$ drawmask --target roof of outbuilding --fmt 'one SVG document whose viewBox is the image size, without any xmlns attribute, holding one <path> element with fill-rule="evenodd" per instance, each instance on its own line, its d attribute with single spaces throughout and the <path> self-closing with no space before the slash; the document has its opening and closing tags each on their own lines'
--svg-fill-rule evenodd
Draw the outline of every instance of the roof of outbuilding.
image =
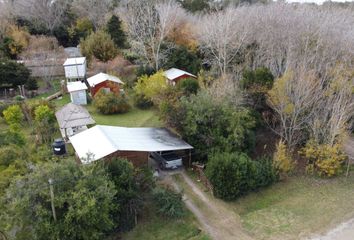
<svg viewBox="0 0 354 240">
<path fill-rule="evenodd" d="M 80 91 L 81 90 L 86 90 L 88 89 L 85 83 L 84 83 L 80 81 L 76 81 L 74 82 L 68 82 L 67 85 L 68 92 Z"/>
<path fill-rule="evenodd" d="M 90 153 L 90 157 L 89 162 L 97 160 L 117 151 L 140 151 L 145 152 L 168 151 L 177 150 L 192 149 L 193 147 L 166 129 L 164 128 L 132 128 L 111 126 L 97 125 L 71 137 L 70 136 L 70 141 L 79 157 L 82 159 L 87 157 L 88 153 Z"/>
<path fill-rule="evenodd" d="M 170 80 L 173 80 L 184 75 L 187 75 L 191 77 L 196 78 L 196 76 L 192 74 L 182 70 L 176 68 L 172 68 L 164 72 L 166 77 Z"/>
<path fill-rule="evenodd" d="M 119 83 L 120 84 L 124 84 L 118 77 L 104 73 L 101 72 L 87 79 L 88 82 L 91 87 L 92 87 L 98 84 L 107 80 Z"/>
<path fill-rule="evenodd" d="M 75 127 L 87 125 L 91 124 L 95 124 L 95 122 L 92 118 L 87 110 L 83 107 L 79 105 L 77 105 L 73 103 L 68 103 L 55 113 L 58 123 L 60 128 L 64 129 L 65 128 Z"/>
<path fill-rule="evenodd" d="M 86 59 L 85 57 L 78 57 L 76 58 L 67 58 L 63 65 L 64 66 L 78 65 L 83 64 L 85 63 Z"/>
</svg>

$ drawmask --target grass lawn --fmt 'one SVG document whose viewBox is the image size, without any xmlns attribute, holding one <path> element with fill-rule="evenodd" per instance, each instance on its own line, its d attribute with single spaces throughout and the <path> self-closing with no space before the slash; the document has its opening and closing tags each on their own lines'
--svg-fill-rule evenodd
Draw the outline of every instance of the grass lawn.
<svg viewBox="0 0 354 240">
<path fill-rule="evenodd" d="M 122 239 L 127 240 L 166 240 L 164 239 L 173 240 L 210 240 L 210 238 L 202 232 L 200 230 L 198 224 L 195 219 L 192 213 L 188 212 L 183 218 L 177 219 L 170 219 L 161 217 L 156 214 L 153 206 L 147 206 L 144 212 L 144 217 L 133 230 L 129 232 L 122 235 Z"/>
<path fill-rule="evenodd" d="M 320 179 L 312 177 L 292 177 L 285 182 L 281 182 L 255 193 L 252 193 L 234 202 L 227 203 L 230 208 L 241 216 L 244 228 L 256 239 L 298 239 L 307 236 L 311 233 L 323 233 L 340 223 L 354 216 L 354 186 L 354 174 L 352 171 L 352 175 L 347 179 L 340 177 L 332 179 Z"/>
<path fill-rule="evenodd" d="M 95 110 L 94 106 L 90 105 L 86 105 L 88 110 L 96 122 L 96 124 L 107 125 L 117 126 L 130 127 L 162 127 L 163 125 L 161 121 L 159 120 L 158 113 L 153 109 L 142 110 L 134 107 L 128 112 L 123 114 L 104 115 L 99 113 Z"/>
</svg>

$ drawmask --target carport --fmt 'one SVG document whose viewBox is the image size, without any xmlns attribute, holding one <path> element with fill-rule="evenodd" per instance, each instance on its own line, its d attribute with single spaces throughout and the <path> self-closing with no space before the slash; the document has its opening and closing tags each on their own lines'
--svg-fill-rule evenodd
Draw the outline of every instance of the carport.
<svg viewBox="0 0 354 240">
<path fill-rule="evenodd" d="M 97 125 L 69 138 L 74 148 L 77 156 L 81 163 L 85 164 L 104 159 L 108 160 L 117 157 L 121 157 L 126 158 L 132 162 L 135 166 L 147 165 L 149 153 L 153 152 L 174 151 L 188 151 L 188 162 L 191 163 L 191 151 L 193 147 L 165 128 L 131 128 L 101 125 Z"/>
</svg>

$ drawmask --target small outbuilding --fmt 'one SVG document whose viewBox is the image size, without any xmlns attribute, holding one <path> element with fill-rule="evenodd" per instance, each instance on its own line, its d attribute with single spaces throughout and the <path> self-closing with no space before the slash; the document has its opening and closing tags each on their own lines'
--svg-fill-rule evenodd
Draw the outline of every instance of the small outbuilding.
<svg viewBox="0 0 354 240">
<path fill-rule="evenodd" d="M 97 125 L 89 129 L 74 136 L 70 137 L 70 141 L 75 149 L 77 157 L 85 164 L 102 159 L 108 160 L 117 157 L 121 157 L 126 158 L 136 166 L 148 165 L 148 160 L 150 152 L 162 152 L 166 151 L 183 152 L 183 156 L 191 158 L 190 152 L 193 147 L 174 134 L 164 128 L 133 128 Z M 185 153 L 186 149 L 190 153 Z"/>
<path fill-rule="evenodd" d="M 63 137 L 66 141 L 72 136 L 88 129 L 86 125 L 91 125 L 95 124 L 95 122 L 87 110 L 83 107 L 79 105 L 73 104 L 75 103 L 68 103 L 55 113 L 60 129 L 60 131 Z"/>
<path fill-rule="evenodd" d="M 74 58 L 67 58 L 63 65 L 64 66 L 65 76 L 68 81 L 72 81 L 83 80 L 86 78 L 86 58 L 84 57 L 76 57 Z"/>
<path fill-rule="evenodd" d="M 67 85 L 67 89 L 70 95 L 71 101 L 73 103 L 79 105 L 86 105 L 87 103 L 87 97 L 86 90 L 88 89 L 85 83 L 80 81 L 75 81 L 77 82 L 68 82 Z"/>
<path fill-rule="evenodd" d="M 123 91 L 122 86 L 124 84 L 118 77 L 104 73 L 101 72 L 87 79 L 87 81 L 90 87 L 90 92 L 92 97 L 94 97 L 97 92 L 101 89 L 103 89 L 107 92 L 114 92 L 118 94 L 122 91 Z"/>
<path fill-rule="evenodd" d="M 185 71 L 176 68 L 172 68 L 164 72 L 169 84 L 173 85 L 173 86 L 177 84 L 180 80 L 188 78 L 196 78 L 198 77 L 194 75 Z"/>
</svg>

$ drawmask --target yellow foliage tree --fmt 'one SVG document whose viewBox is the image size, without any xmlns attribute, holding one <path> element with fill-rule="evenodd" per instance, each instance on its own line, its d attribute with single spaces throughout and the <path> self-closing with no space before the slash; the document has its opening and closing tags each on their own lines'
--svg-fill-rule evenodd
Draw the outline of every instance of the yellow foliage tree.
<svg viewBox="0 0 354 240">
<path fill-rule="evenodd" d="M 150 76 L 144 75 L 138 79 L 138 81 L 134 89 L 136 93 L 136 94 L 144 96 L 147 100 L 151 100 L 154 104 L 158 104 L 162 101 L 163 94 L 169 87 L 165 76 L 163 71 L 161 70 L 156 73 L 155 74 Z"/>
<path fill-rule="evenodd" d="M 276 150 L 273 157 L 273 166 L 281 177 L 283 178 L 287 176 L 294 168 L 294 162 L 290 154 L 284 141 L 280 140 L 276 147 Z"/>
<path fill-rule="evenodd" d="M 13 41 L 8 45 L 11 55 L 15 56 L 19 54 L 25 49 L 28 47 L 30 39 L 30 34 L 26 31 L 22 29 L 15 26 L 10 26 L 8 31 L 7 34 Z"/>
<path fill-rule="evenodd" d="M 307 167 L 307 172 L 312 173 L 316 171 L 320 176 L 331 177 L 337 175 L 341 173 L 343 164 L 348 157 L 343 153 L 341 149 L 341 145 L 337 143 L 333 145 L 327 144 L 319 144 L 312 140 L 307 142 L 305 147 L 301 149 L 300 154 L 306 157 L 308 162 Z"/>
</svg>

